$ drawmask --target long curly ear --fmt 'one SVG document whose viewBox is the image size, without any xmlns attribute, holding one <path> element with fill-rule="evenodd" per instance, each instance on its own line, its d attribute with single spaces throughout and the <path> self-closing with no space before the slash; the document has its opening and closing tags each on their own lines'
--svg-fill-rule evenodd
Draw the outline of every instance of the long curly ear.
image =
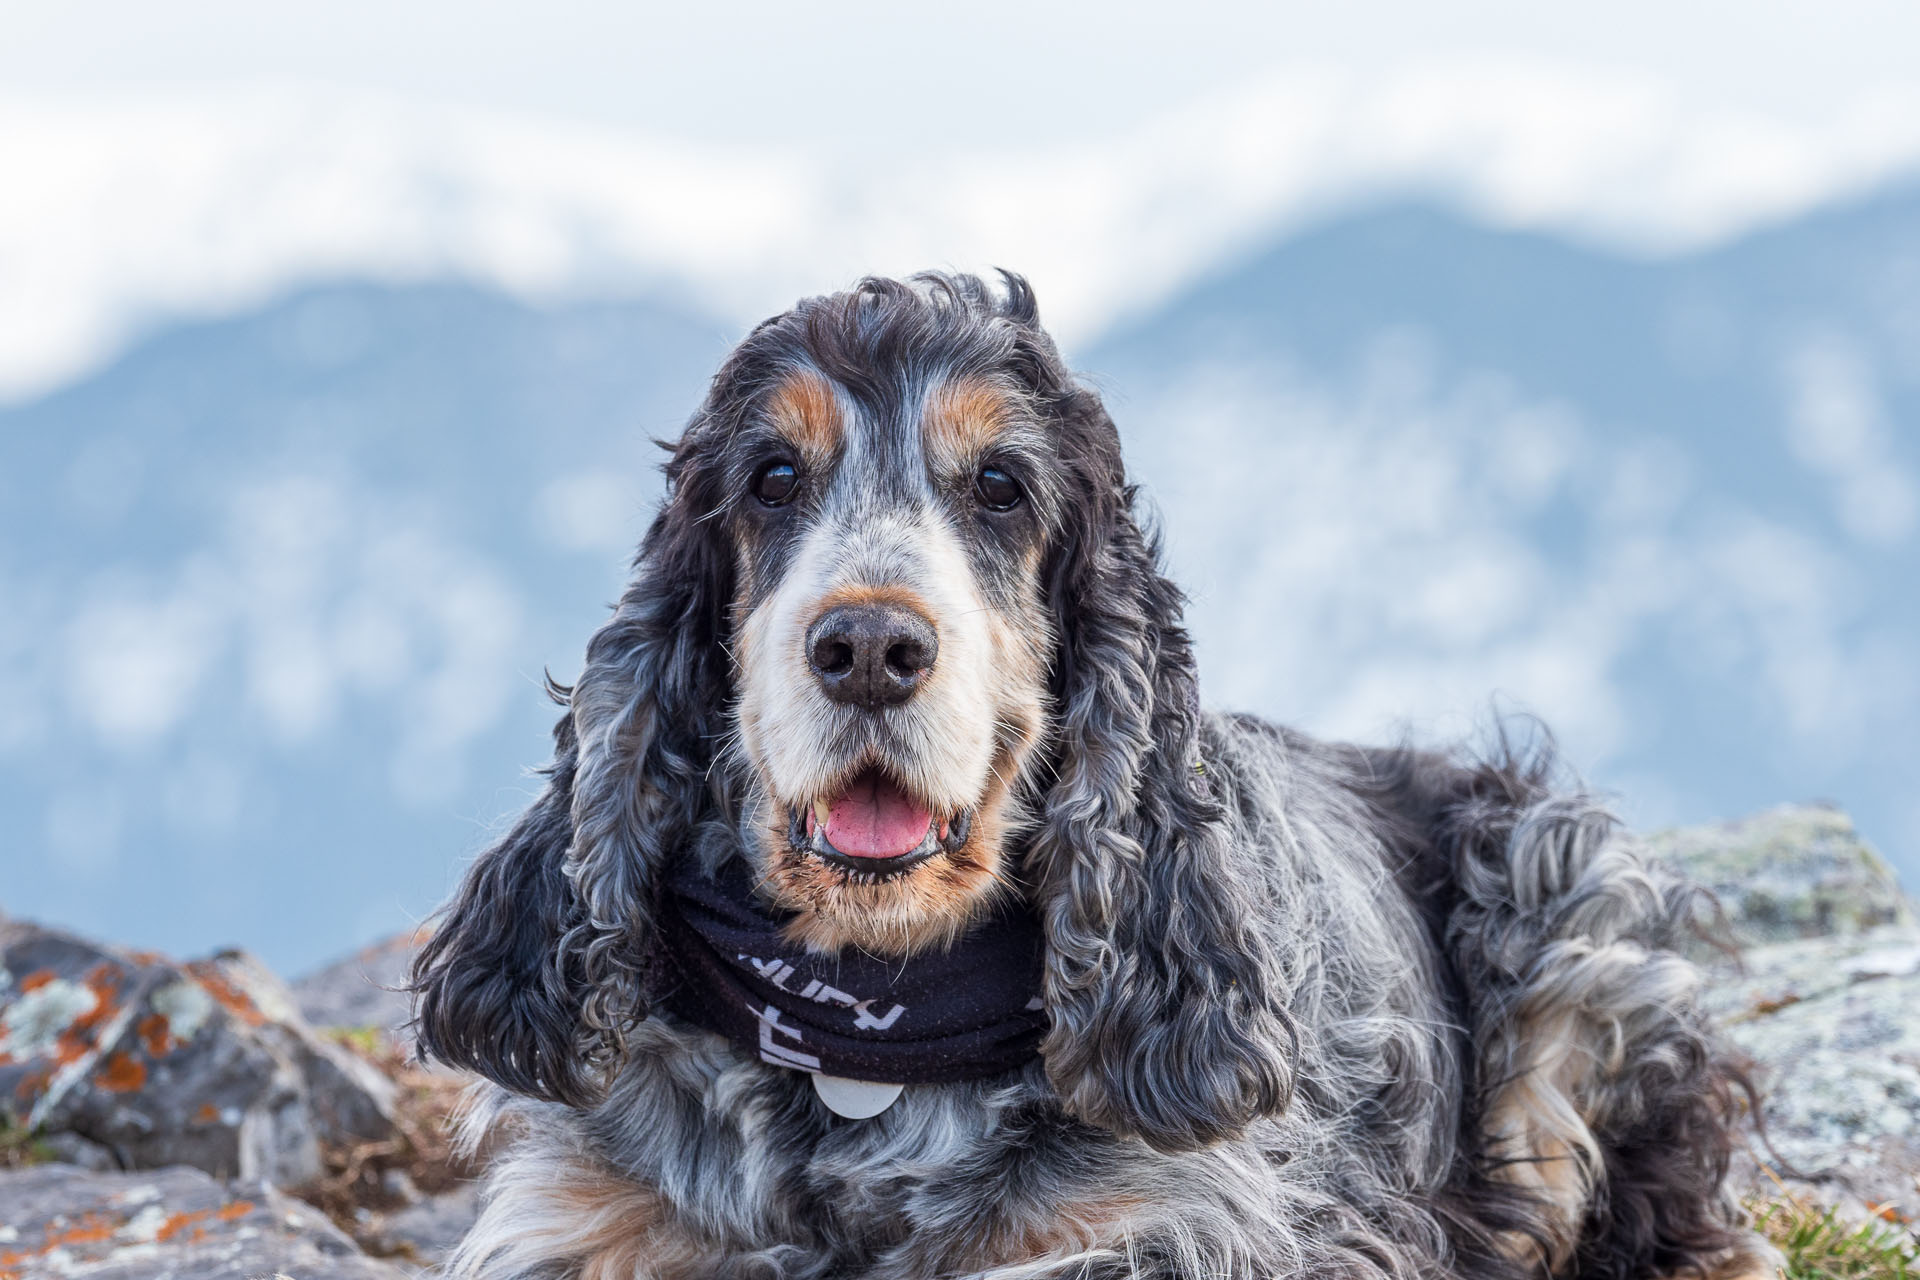
<svg viewBox="0 0 1920 1280">
<path fill-rule="evenodd" d="M 555 760 L 548 769 L 545 789 L 505 836 L 476 859 L 413 962 L 410 986 L 416 997 L 414 1027 L 423 1054 L 481 1074 L 517 1092 L 579 1104 L 594 1094 L 578 1039 L 583 986 L 577 958 L 560 941 L 584 919 L 563 869 L 572 834 L 570 807 L 577 757 L 572 717 L 567 714 L 555 728 Z"/>
<path fill-rule="evenodd" d="M 555 730 L 556 753 L 546 788 L 506 837 L 478 858 L 415 963 L 412 984 L 419 1000 L 416 1028 L 429 1055 L 476 1071 L 518 1092 L 581 1105 L 598 1096 L 608 1067 L 622 1055 L 624 1031 L 647 1014 L 655 949 L 654 894 L 660 868 L 714 802 L 708 762 L 729 697 L 725 647 L 731 567 L 717 533 L 700 520 L 714 501 L 706 460 L 708 429 L 696 417 L 668 465 L 669 495 L 641 546 L 631 581 L 609 621 L 590 639 L 583 673 L 567 699 L 572 709 Z"/>
<path fill-rule="evenodd" d="M 1157 548 L 1136 521 L 1113 425 L 1093 393 L 1075 388 L 1063 408 L 1065 469 L 1077 493 L 1049 571 L 1060 645 L 1054 679 L 1058 711 L 1058 779 L 1048 792 L 1029 860 L 1040 894 L 1048 945 L 1044 995 L 1052 1023 L 1042 1049 L 1050 1079 L 1070 1112 L 1164 1151 L 1194 1149 L 1233 1135 L 1255 1117 L 1284 1109 L 1291 1095 L 1296 1036 L 1285 1008 L 1287 980 L 1260 931 L 1255 860 L 1238 854 L 1201 766 L 1197 685 L 1190 643 L 1181 623 L 1182 594 L 1159 572 Z"/>
<path fill-rule="evenodd" d="M 619 1058 L 626 1027 L 646 1016 L 655 959 L 655 908 L 662 870 L 703 816 L 724 801 L 725 771 L 710 767 L 731 697 L 727 650 L 733 564 L 712 517 L 720 508 L 711 419 L 703 416 L 690 425 L 667 468 L 669 496 L 642 544 L 635 571 L 612 617 L 593 637 L 571 701 L 579 758 L 571 798 L 573 841 L 565 870 L 586 916 L 566 941 L 577 950 L 588 993 L 581 1014 L 597 1054 Z"/>
</svg>

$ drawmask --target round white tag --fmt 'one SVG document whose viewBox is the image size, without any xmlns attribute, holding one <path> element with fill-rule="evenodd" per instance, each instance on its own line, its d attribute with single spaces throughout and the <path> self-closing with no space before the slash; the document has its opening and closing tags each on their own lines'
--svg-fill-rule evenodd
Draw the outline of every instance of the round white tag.
<svg viewBox="0 0 1920 1280">
<path fill-rule="evenodd" d="M 817 1094 L 830 1111 L 843 1118 L 862 1119 L 873 1117 L 887 1110 L 903 1092 L 904 1085 L 861 1081 L 824 1074 L 813 1074 L 810 1079 Z"/>
</svg>

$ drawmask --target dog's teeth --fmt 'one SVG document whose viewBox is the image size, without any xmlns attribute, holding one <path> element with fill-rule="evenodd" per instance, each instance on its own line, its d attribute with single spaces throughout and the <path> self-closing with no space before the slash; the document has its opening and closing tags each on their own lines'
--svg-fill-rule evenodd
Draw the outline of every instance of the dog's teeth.
<svg viewBox="0 0 1920 1280">
<path fill-rule="evenodd" d="M 946 820 L 942 820 L 939 825 L 937 838 L 943 842 L 948 839 L 950 830 L 950 823 Z"/>
<path fill-rule="evenodd" d="M 813 817 L 818 824 L 823 826 L 828 822 L 830 811 L 829 803 L 823 798 L 816 798 L 813 804 Z"/>
</svg>

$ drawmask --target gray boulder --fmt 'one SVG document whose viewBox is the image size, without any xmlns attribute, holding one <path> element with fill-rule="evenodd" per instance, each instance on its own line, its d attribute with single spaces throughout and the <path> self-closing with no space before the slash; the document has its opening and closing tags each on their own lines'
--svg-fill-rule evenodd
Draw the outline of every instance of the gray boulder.
<svg viewBox="0 0 1920 1280">
<path fill-rule="evenodd" d="M 413 956 L 426 935 L 424 929 L 398 934 L 296 980 L 291 987 L 303 1016 L 311 1026 L 377 1030 L 393 1044 L 409 1044 L 406 1028 L 410 1017 L 409 997 L 404 990 Z"/>
<path fill-rule="evenodd" d="M 478 1218 L 481 1208 L 481 1184 L 469 1181 L 439 1194 L 420 1197 L 413 1205 L 373 1216 L 357 1231 L 368 1246 L 383 1255 L 401 1257 L 420 1264 L 439 1264 L 446 1260 Z"/>
<path fill-rule="evenodd" d="M 238 1280 L 281 1275 L 302 1280 L 404 1280 L 408 1272 L 366 1256 L 318 1211 L 261 1183 L 220 1183 L 199 1170 L 177 1167 L 137 1173 L 101 1173 L 60 1164 L 0 1173 L 0 1274 L 18 1280 L 83 1277 L 87 1280 Z"/>
<path fill-rule="evenodd" d="M 226 952 L 181 966 L 151 953 L 121 951 L 23 922 L 0 923 L 0 1119 L 51 1138 L 72 1134 L 128 1170 L 186 1164 L 219 1176 L 266 1179 L 286 1186 L 306 1182 L 322 1173 L 321 1144 L 389 1139 L 394 1133 L 392 1084 L 374 1068 L 309 1030 L 285 987 L 243 952 Z"/>
<path fill-rule="evenodd" d="M 1747 949 L 1739 966 L 1724 965 L 1710 973 L 1706 999 L 1728 1036 L 1753 1060 L 1755 1080 L 1762 1090 L 1767 1134 L 1778 1153 L 1793 1169 L 1833 1183 L 1865 1201 L 1893 1206 L 1909 1216 L 1920 1214 L 1920 1006 L 1920 931 L 1907 925 L 1887 927 L 1836 938 L 1803 939 Z"/>
<path fill-rule="evenodd" d="M 1651 839 L 1652 846 L 1717 893 L 1741 949 L 1737 959 L 1706 955 L 1705 1002 L 1728 1036 L 1752 1061 L 1768 1138 L 1784 1161 L 1778 1171 L 1813 1175 L 1824 1200 L 1835 1195 L 1920 1215 L 1920 956 L 1920 932 L 1913 907 L 1889 865 L 1857 836 L 1847 815 L 1828 806 L 1781 807 L 1744 820 L 1664 832 Z M 1759 1190 L 1770 1190 L 1773 1181 L 1756 1170 Z"/>
<path fill-rule="evenodd" d="M 1782 806 L 1739 820 L 1667 830 L 1647 837 L 1651 852 L 1682 867 L 1695 880 L 1713 890 L 1728 915 L 1737 942 L 1745 947 L 1808 938 L 1844 937 L 1889 925 L 1915 926 L 1915 912 L 1888 863 L 1858 836 L 1849 815 L 1829 805 Z"/>
</svg>

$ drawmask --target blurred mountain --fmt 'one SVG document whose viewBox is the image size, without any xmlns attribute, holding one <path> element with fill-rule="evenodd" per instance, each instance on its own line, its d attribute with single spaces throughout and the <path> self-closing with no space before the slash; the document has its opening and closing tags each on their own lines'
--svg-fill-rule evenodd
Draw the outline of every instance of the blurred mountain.
<svg viewBox="0 0 1920 1280">
<path fill-rule="evenodd" d="M 1580 766 L 1644 823 L 1693 821 L 1791 799 L 1839 797 L 1909 874 L 1920 869 L 1920 603 L 1920 190 L 1906 187 L 1691 256 L 1635 261 L 1542 235 L 1490 230 L 1433 208 L 1397 207 L 1331 222 L 1199 284 L 1079 357 L 1111 390 L 1136 474 L 1163 504 L 1172 558 L 1191 587 L 1210 701 L 1257 707 L 1338 735 L 1461 733 L 1490 699 L 1545 714 Z"/>
<path fill-rule="evenodd" d="M 1920 613 L 1911 587 L 1920 577 L 1920 191 L 1894 190 L 1689 256 L 1638 259 L 1410 205 L 1343 217 L 1273 245 L 1070 355 L 1106 392 L 1189 586 L 1209 703 L 1252 708 L 1329 734 L 1456 736 L 1494 706 L 1538 710 L 1578 764 L 1643 822 L 1689 821 L 1831 795 L 1908 874 L 1920 868 Z M 675 434 L 734 333 L 689 306 L 649 300 L 535 308 L 476 287 L 339 285 L 222 321 L 172 324 L 86 380 L 0 415 L 0 810 L 14 834 L 0 906 L 177 952 L 235 940 L 291 971 L 405 926 L 437 901 L 457 868 L 530 793 L 553 713 L 538 693 L 542 667 L 570 676 L 659 490 L 651 436 Z"/>
<path fill-rule="evenodd" d="M 343 287 L 308 291 L 237 319 L 171 327 L 89 380 L 0 415 L 0 764 L 0 809 L 13 829 L 0 905 L 185 952 L 213 940 L 248 941 L 281 964 L 304 965 L 419 917 L 440 898 L 456 866 L 530 795 L 554 713 L 538 689 L 545 664 L 566 673 L 613 597 L 658 491 L 656 436 L 675 436 L 733 335 L 705 316 L 644 301 L 543 312 L 470 287 Z"/>
</svg>

